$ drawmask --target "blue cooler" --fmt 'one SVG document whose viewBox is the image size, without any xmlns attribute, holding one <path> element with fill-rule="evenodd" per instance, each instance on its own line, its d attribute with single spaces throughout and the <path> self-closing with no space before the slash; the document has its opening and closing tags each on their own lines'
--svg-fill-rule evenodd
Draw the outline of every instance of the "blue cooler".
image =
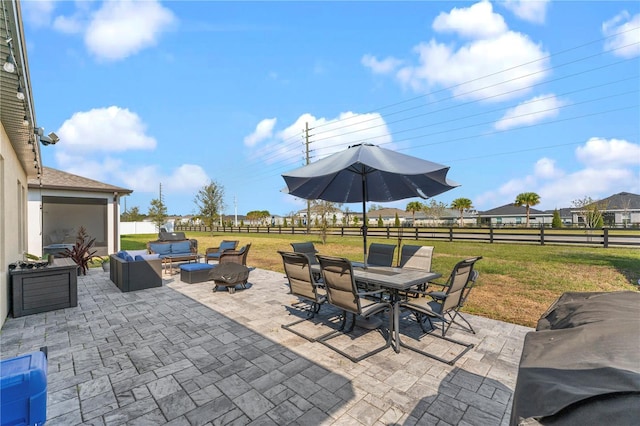
<svg viewBox="0 0 640 426">
<path fill-rule="evenodd" d="M 1 385 L 0 394 L 0 426 L 40 425 L 45 423 L 46 417 L 47 391 L 47 364 L 46 347 L 40 351 L 0 361 L 0 381 Z"/>
</svg>

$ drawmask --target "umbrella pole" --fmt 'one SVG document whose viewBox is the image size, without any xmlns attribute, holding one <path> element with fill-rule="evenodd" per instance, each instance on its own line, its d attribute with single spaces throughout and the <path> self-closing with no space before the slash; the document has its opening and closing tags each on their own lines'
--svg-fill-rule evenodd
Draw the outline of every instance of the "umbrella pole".
<svg viewBox="0 0 640 426">
<path fill-rule="evenodd" d="M 364 173 L 362 176 L 362 187 L 363 199 L 362 203 L 363 219 L 363 224 L 362 228 L 363 234 L 363 248 L 364 258 L 363 260 L 364 268 L 367 268 L 367 226 L 366 209 L 367 191 L 366 180 L 366 176 Z"/>
</svg>

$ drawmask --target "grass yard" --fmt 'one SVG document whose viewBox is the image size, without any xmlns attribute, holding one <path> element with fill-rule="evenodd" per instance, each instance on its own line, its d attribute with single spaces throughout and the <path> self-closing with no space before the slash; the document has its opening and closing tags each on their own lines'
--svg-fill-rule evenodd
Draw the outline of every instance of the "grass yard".
<svg viewBox="0 0 640 426">
<path fill-rule="evenodd" d="M 402 244 L 431 245 L 435 246 L 432 269 L 447 276 L 456 262 L 470 256 L 484 256 L 475 266 L 480 273 L 478 284 L 467 301 L 464 311 L 491 318 L 532 327 L 555 299 L 567 291 L 604 291 L 639 290 L 635 284 L 640 278 L 640 250 L 621 248 L 596 248 L 572 246 L 472 243 L 461 242 L 417 241 L 404 238 Z M 252 243 L 247 263 L 251 266 L 269 270 L 283 272 L 283 264 L 277 250 L 291 251 L 290 242 L 313 241 L 319 253 L 345 257 L 351 260 L 363 261 L 362 237 L 330 237 L 326 244 L 322 244 L 319 236 L 313 235 L 309 237 L 298 235 L 258 234 L 237 233 L 217 234 L 194 232 L 187 232 L 187 237 L 197 239 L 200 253 L 204 253 L 206 248 L 218 246 L 222 239 L 238 239 L 240 246 Z M 157 239 L 157 234 L 144 235 L 122 235 L 121 242 L 123 249 L 144 249 L 148 241 Z M 368 238 L 368 243 L 375 242 L 397 244 L 397 239 Z"/>
</svg>

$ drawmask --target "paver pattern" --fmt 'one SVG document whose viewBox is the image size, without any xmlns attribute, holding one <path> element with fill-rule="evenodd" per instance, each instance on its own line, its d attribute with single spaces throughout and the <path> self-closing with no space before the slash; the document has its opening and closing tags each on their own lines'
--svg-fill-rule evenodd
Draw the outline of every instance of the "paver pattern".
<svg viewBox="0 0 640 426">
<path fill-rule="evenodd" d="M 319 343 L 306 340 L 280 327 L 305 314 L 289 293 L 284 274 L 258 269 L 251 270 L 248 288 L 231 294 L 224 291 L 212 292 L 213 282 L 186 284 L 177 277 L 164 277 L 163 287 L 123 294 L 109 281 L 108 274 L 96 269 L 78 279 L 78 307 L 6 320 L 0 336 L 2 359 L 48 347 L 48 387 L 47 426 L 84 424 L 93 425 L 421 425 L 507 425 L 524 335 L 533 329 L 466 314 L 477 331 L 475 336 L 453 326 L 449 333 L 459 339 L 477 345 L 452 367 L 405 349 L 398 354 L 391 348 L 355 364 Z M 358 331 L 355 338 L 341 337 L 331 342 L 355 352 L 380 344 L 382 337 L 378 331 Z M 329 331 L 337 311 L 324 305 L 319 316 L 300 325 L 302 330 L 316 336 Z M 421 340 L 427 349 L 442 355 L 455 352 L 456 348 L 428 335 Z M 413 333 L 420 328 L 405 314 L 400 327 Z"/>
</svg>

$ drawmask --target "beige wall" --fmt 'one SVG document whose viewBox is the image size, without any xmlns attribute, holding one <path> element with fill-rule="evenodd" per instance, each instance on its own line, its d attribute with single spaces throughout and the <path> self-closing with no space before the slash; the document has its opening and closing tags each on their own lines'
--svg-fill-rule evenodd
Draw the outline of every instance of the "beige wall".
<svg viewBox="0 0 640 426">
<path fill-rule="evenodd" d="M 0 324 L 3 324 L 8 315 L 9 307 L 9 283 L 8 264 L 20 260 L 27 249 L 27 184 L 27 176 L 19 161 L 2 124 L 0 124 Z M 24 191 L 21 196 L 20 191 Z"/>
</svg>

